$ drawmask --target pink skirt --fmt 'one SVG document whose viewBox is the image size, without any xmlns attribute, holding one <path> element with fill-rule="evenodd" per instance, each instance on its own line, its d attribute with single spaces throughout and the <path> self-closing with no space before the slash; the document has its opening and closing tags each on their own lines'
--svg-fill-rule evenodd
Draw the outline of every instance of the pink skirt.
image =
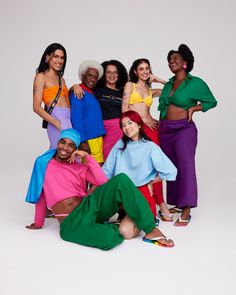
<svg viewBox="0 0 236 295">
<path fill-rule="evenodd" d="M 103 138 L 103 151 L 104 161 L 105 161 L 114 145 L 116 144 L 116 142 L 122 138 L 123 134 L 122 130 L 120 128 L 120 120 L 119 118 L 115 118 L 113 119 L 105 120 L 103 121 L 106 132 L 106 134 Z"/>
</svg>

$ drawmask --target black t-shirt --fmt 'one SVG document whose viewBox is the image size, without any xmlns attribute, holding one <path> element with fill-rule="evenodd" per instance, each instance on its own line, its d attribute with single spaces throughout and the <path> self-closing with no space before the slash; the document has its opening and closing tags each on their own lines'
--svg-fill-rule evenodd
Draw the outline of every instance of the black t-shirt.
<svg viewBox="0 0 236 295">
<path fill-rule="evenodd" d="M 94 94 L 98 100 L 101 106 L 103 118 L 103 120 L 113 119 L 116 118 L 120 118 L 121 114 L 121 108 L 123 91 L 121 90 L 114 90 L 107 87 L 105 87 L 101 88 L 95 89 Z"/>
</svg>

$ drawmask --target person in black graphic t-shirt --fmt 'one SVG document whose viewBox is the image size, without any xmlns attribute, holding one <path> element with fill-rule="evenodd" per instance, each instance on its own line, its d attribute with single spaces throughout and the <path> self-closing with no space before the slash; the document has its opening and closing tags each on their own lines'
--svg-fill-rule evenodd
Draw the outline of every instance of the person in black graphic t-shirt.
<svg viewBox="0 0 236 295">
<path fill-rule="evenodd" d="M 124 86 L 128 80 L 128 76 L 127 71 L 122 63 L 116 60 L 110 60 L 102 63 L 104 73 L 102 77 L 98 82 L 95 89 L 94 93 L 100 104 L 102 109 L 103 118 L 104 126 L 106 130 L 106 134 L 103 139 L 103 155 L 105 160 L 113 147 L 118 140 L 121 139 L 123 134 L 120 128 L 120 122 L 122 99 Z"/>
</svg>

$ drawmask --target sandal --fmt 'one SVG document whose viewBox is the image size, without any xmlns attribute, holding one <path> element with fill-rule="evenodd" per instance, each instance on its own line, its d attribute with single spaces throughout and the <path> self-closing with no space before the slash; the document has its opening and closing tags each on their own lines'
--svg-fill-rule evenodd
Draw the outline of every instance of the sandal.
<svg viewBox="0 0 236 295">
<path fill-rule="evenodd" d="M 155 217 L 154 220 L 155 218 L 155 223 L 158 228 L 160 221 L 159 219 Z"/>
<path fill-rule="evenodd" d="M 160 237 L 152 238 L 154 239 L 149 239 L 145 237 L 143 237 L 143 241 L 145 242 L 154 244 L 158 246 L 163 247 L 169 248 L 174 247 L 174 243 L 172 244 L 165 244 L 159 241 L 159 240 L 163 239 L 167 241 L 167 242 L 170 241 L 170 240 L 165 237 L 161 236 Z"/>
<path fill-rule="evenodd" d="M 171 214 L 182 213 L 183 210 L 176 207 L 173 207 L 169 209 L 169 211 Z"/>
<path fill-rule="evenodd" d="M 161 220 L 165 222 L 173 222 L 174 220 L 173 219 L 173 215 L 170 213 L 162 213 L 160 209 L 158 212 L 158 213 L 160 217 Z M 167 216 L 168 218 L 169 219 L 166 218 Z"/>
<path fill-rule="evenodd" d="M 191 219 L 191 215 L 189 215 L 189 218 L 185 220 L 183 218 L 182 220 L 180 216 L 174 224 L 174 226 L 179 226 L 179 227 L 183 226 L 187 226 Z"/>
</svg>

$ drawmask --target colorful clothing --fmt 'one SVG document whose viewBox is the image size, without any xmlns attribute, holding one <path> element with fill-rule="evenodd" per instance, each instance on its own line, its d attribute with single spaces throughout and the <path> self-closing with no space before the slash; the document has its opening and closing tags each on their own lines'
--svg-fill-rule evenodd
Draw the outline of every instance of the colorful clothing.
<svg viewBox="0 0 236 295">
<path fill-rule="evenodd" d="M 182 208 L 186 206 L 193 207 L 197 207 L 197 184 L 195 168 L 195 157 L 197 142 L 197 129 L 193 121 L 189 123 L 187 119 L 185 120 L 178 120 L 174 121 L 162 120 L 160 122 L 159 133 L 161 145 L 162 149 L 171 160 L 177 168 L 178 170 L 176 181 L 170 182 L 167 183 L 167 203 L 175 206 L 178 208 Z"/>
<path fill-rule="evenodd" d="M 37 158 L 34 164 L 33 170 L 31 176 L 31 178 L 26 197 L 25 201 L 31 203 L 36 204 L 39 200 L 40 196 L 43 191 L 43 187 L 44 183 L 46 170 L 50 162 L 50 166 L 56 166 L 52 169 L 56 169 L 56 167 L 60 167 L 61 170 L 65 169 L 72 173 L 71 171 L 73 170 L 77 171 L 77 174 L 80 174 L 79 180 L 83 178 L 92 178 L 92 184 L 95 180 L 99 185 L 105 182 L 107 178 L 105 176 L 101 168 L 95 160 L 89 155 L 86 156 L 86 163 L 82 164 L 77 162 L 69 164 L 69 163 L 64 164 L 62 163 L 55 163 L 55 160 L 53 158 L 56 152 L 56 148 L 52 150 L 49 150 L 42 155 Z M 82 197 L 86 195 L 86 190 L 81 190 L 76 192 L 76 196 Z M 78 185 L 79 185 L 80 189 L 84 187 L 81 181 Z M 69 187 L 68 183 L 63 187 Z M 50 208 L 54 205 L 50 203 Z M 61 180 L 63 184 L 64 183 L 62 178 Z M 64 181 L 66 181 L 66 176 Z M 58 179 L 60 178 L 58 175 Z"/>
<path fill-rule="evenodd" d="M 141 96 L 137 91 L 136 88 L 136 84 L 132 82 L 133 86 L 133 92 L 132 92 L 130 97 L 129 104 L 133 104 L 143 102 L 149 107 L 153 104 L 153 99 L 151 89 L 149 89 L 149 94 L 144 100 Z M 158 183 L 153 184 L 153 195 L 150 200 L 151 200 L 152 204 L 150 206 L 155 209 L 152 209 L 153 212 L 156 212 L 156 206 L 154 203 L 154 200 L 157 205 L 164 203 L 163 192 L 163 186 L 162 182 L 158 182 Z M 158 135 L 158 129 L 152 129 L 145 124 L 144 123 L 143 129 L 145 133 L 152 141 L 158 145 L 160 145 Z M 144 194 L 147 199 L 149 199 L 147 192 L 146 194 Z"/>
<path fill-rule="evenodd" d="M 162 180 L 168 180 L 170 181 L 175 180 L 177 172 L 176 168 L 157 145 L 153 142 L 142 139 L 138 141 L 129 141 L 125 150 L 123 151 L 120 149 L 124 146 L 122 140 L 119 140 L 113 148 L 110 153 L 102 168 L 108 178 L 109 178 L 122 172 L 128 175 L 137 187 L 143 186 L 147 184 L 159 175 Z M 155 207 L 155 203 L 153 206 Z"/>
<path fill-rule="evenodd" d="M 55 106 L 51 114 L 53 117 L 60 121 L 61 126 L 61 130 L 57 129 L 53 124 L 48 123 L 47 130 L 48 137 L 50 142 L 50 149 L 53 149 L 57 147 L 57 143 L 60 135 L 60 132 L 65 129 L 72 128 L 72 125 L 70 119 L 70 108 L 65 107 L 61 107 Z"/>
<path fill-rule="evenodd" d="M 27 202 L 34 204 L 38 202 L 41 194 L 42 192 L 45 174 L 47 166 L 50 160 L 52 159 L 56 152 L 56 149 L 51 149 L 53 150 L 49 150 L 42 155 L 36 158 L 32 172 L 30 182 L 25 200 Z"/>
<path fill-rule="evenodd" d="M 171 104 L 184 109 L 187 110 L 193 106 L 195 106 L 200 102 L 204 112 L 216 106 L 217 102 L 207 85 L 204 81 L 197 77 L 191 76 L 189 73 L 186 78 L 175 91 L 171 97 L 170 95 L 175 77 L 173 77 L 164 86 L 160 100 L 159 109 L 161 113 L 160 116 L 162 120 L 160 121 L 159 134 L 161 146 L 163 150 L 176 166 L 178 170 L 178 173 L 176 181 L 172 183 L 167 183 L 167 202 L 179 208 L 190 207 L 197 207 L 197 184 L 195 166 L 195 157 L 197 142 L 197 129 L 194 122 L 190 122 L 186 119 L 173 121 L 164 119 L 167 113 L 168 107 Z"/>
<path fill-rule="evenodd" d="M 105 223 L 104 222 L 114 215 L 118 211 L 121 204 L 127 214 L 134 222 L 138 228 L 146 233 L 151 232 L 155 227 L 155 221 L 147 202 L 128 177 L 124 174 L 119 174 L 98 188 L 90 195 L 82 200 L 81 204 L 72 211 L 69 216 L 64 219 L 60 226 L 60 234 L 62 239 L 83 245 L 98 248 L 102 250 L 108 250 L 113 248 L 124 240 L 124 238 L 120 233 L 117 225 Z"/>
<path fill-rule="evenodd" d="M 160 118 L 163 119 L 166 117 L 167 111 L 169 105 L 174 105 L 183 109 L 187 110 L 193 106 L 196 106 L 200 101 L 203 111 L 204 112 L 215 107 L 217 104 L 217 102 L 209 88 L 205 82 L 199 78 L 188 74 L 186 78 L 175 91 L 170 97 L 171 91 L 173 87 L 175 76 L 170 79 L 164 86 L 161 96 L 159 100 L 159 105 L 158 109 L 160 112 Z"/>
<path fill-rule="evenodd" d="M 33 186 L 31 181 L 26 200 L 36 202 L 35 223 L 39 227 L 43 225 L 46 212 L 46 206 L 52 207 L 59 202 L 65 199 L 76 196 L 83 199 L 80 204 L 64 219 L 60 226 L 60 234 L 62 239 L 79 244 L 106 250 L 111 249 L 122 242 L 124 238 L 119 232 L 118 226 L 106 223 L 104 223 L 118 211 L 121 204 L 130 218 L 131 218 L 139 229 L 149 233 L 155 228 L 155 222 L 147 202 L 136 188 L 130 179 L 125 174 L 120 174 L 110 180 L 106 183 L 102 185 L 107 179 L 101 168 L 91 156 L 86 156 L 86 164 L 72 163 L 60 163 L 53 159 L 49 160 L 54 154 L 56 150 L 50 150 L 36 160 L 37 165 L 34 168 L 31 179 L 38 181 L 38 186 Z M 101 185 L 92 194 L 87 197 L 83 198 L 86 194 L 86 180 L 96 185 Z M 64 216 L 68 214 L 58 214 L 58 216 Z M 35 169 L 39 172 L 35 175 Z M 39 200 L 36 196 L 40 195 Z"/>
<path fill-rule="evenodd" d="M 155 204 L 159 205 L 163 203 L 164 203 L 163 192 L 163 184 L 161 180 L 160 182 L 154 183 L 153 186 L 153 194 L 151 197 L 151 199 L 152 203 L 156 203 L 151 205 L 151 208 L 155 208 L 155 209 L 152 209 L 152 212 L 154 212 L 157 210 Z M 149 138 L 150 139 L 159 146 L 160 146 L 159 137 L 159 128 L 155 129 L 151 129 L 150 127 L 145 124 L 143 125 L 143 129 L 145 133 Z M 148 199 L 149 198 L 146 192 L 146 199 Z"/>
<path fill-rule="evenodd" d="M 154 217 L 156 218 L 157 212 L 156 207 L 156 203 L 154 197 L 154 195 L 152 195 L 149 188 L 147 184 L 142 186 L 137 187 L 138 189 L 142 194 L 148 203 Z M 157 184 L 156 182 L 155 184 Z"/>
<path fill-rule="evenodd" d="M 148 126 L 149 125 L 144 124 L 143 127 L 143 129 L 145 133 L 148 137 L 148 138 L 159 146 L 160 146 L 159 135 L 159 129 L 157 128 L 153 128 L 153 129 Z"/>
<path fill-rule="evenodd" d="M 73 128 L 77 130 L 80 133 L 82 142 L 102 136 L 106 133 L 104 128 L 101 109 L 99 104 L 97 100 L 94 95 L 87 90 L 84 90 L 84 95 L 82 99 L 79 99 L 71 92 L 69 96 L 71 107 L 71 120 Z"/>
<path fill-rule="evenodd" d="M 106 87 L 101 87 L 103 88 L 99 88 L 95 89 L 94 94 L 97 99 L 99 102 L 101 107 L 103 120 L 108 120 L 116 118 L 120 118 L 121 114 L 121 110 L 123 91 L 121 90 L 117 90 Z"/>
<path fill-rule="evenodd" d="M 103 136 L 102 138 L 101 136 L 96 138 L 88 140 L 88 144 L 90 149 L 91 155 L 98 163 L 102 163 L 104 162 L 103 151 Z"/>
<path fill-rule="evenodd" d="M 65 97 L 67 105 L 67 107 L 60 107 L 56 105 L 53 109 L 51 116 L 52 116 L 58 120 L 61 124 L 61 130 L 57 129 L 53 124 L 48 123 L 47 130 L 47 132 L 50 144 L 49 149 L 53 149 L 57 147 L 57 144 L 60 133 L 60 131 L 66 129 L 71 128 L 72 126 L 70 119 L 70 105 L 68 97 L 68 90 L 66 86 L 63 86 L 60 95 L 60 97 Z M 59 89 L 59 86 L 52 86 L 44 89 L 43 94 L 43 101 L 45 105 L 47 105 L 54 100 Z"/>
<path fill-rule="evenodd" d="M 46 88 L 44 89 L 43 94 L 43 101 L 46 106 L 49 102 L 54 100 L 56 96 L 59 89 L 59 86 L 52 86 L 48 88 Z M 69 101 L 68 98 L 68 90 L 66 86 L 63 86 L 61 90 L 60 97 L 65 97 L 68 107 L 70 107 Z"/>
<path fill-rule="evenodd" d="M 120 127 L 120 119 L 118 118 L 113 118 L 115 119 L 105 120 L 103 121 L 105 130 L 106 130 L 106 134 L 103 138 L 103 152 L 104 160 L 106 160 L 109 154 L 116 142 L 122 138 L 123 134 L 123 132 Z"/>
<path fill-rule="evenodd" d="M 95 89 L 94 93 L 100 104 L 102 111 L 103 120 L 104 126 L 106 133 L 103 138 L 103 156 L 105 161 L 111 150 L 117 141 L 123 137 L 123 133 L 120 127 L 120 122 L 121 110 L 123 90 L 116 90 L 106 87 L 101 88 Z"/>
<path fill-rule="evenodd" d="M 149 94 L 148 96 L 144 98 L 138 93 L 136 89 L 137 85 L 134 83 L 132 83 L 133 87 L 133 90 L 130 96 L 129 100 L 129 104 L 141 103 L 145 103 L 146 105 L 150 107 L 152 105 L 153 101 L 151 89 L 149 89 Z"/>
<path fill-rule="evenodd" d="M 39 200 L 36 204 L 35 217 L 35 221 L 34 221 L 37 226 L 43 226 L 45 218 L 46 206 L 51 209 L 57 203 L 67 198 L 74 197 L 84 198 L 87 194 L 87 182 L 91 183 L 97 186 L 101 185 L 107 181 L 106 177 L 99 165 L 91 155 L 87 155 L 85 161 L 87 161 L 83 164 L 75 162 L 73 163 L 61 163 L 53 159 L 50 160 L 46 168 L 42 192 Z"/>
</svg>

